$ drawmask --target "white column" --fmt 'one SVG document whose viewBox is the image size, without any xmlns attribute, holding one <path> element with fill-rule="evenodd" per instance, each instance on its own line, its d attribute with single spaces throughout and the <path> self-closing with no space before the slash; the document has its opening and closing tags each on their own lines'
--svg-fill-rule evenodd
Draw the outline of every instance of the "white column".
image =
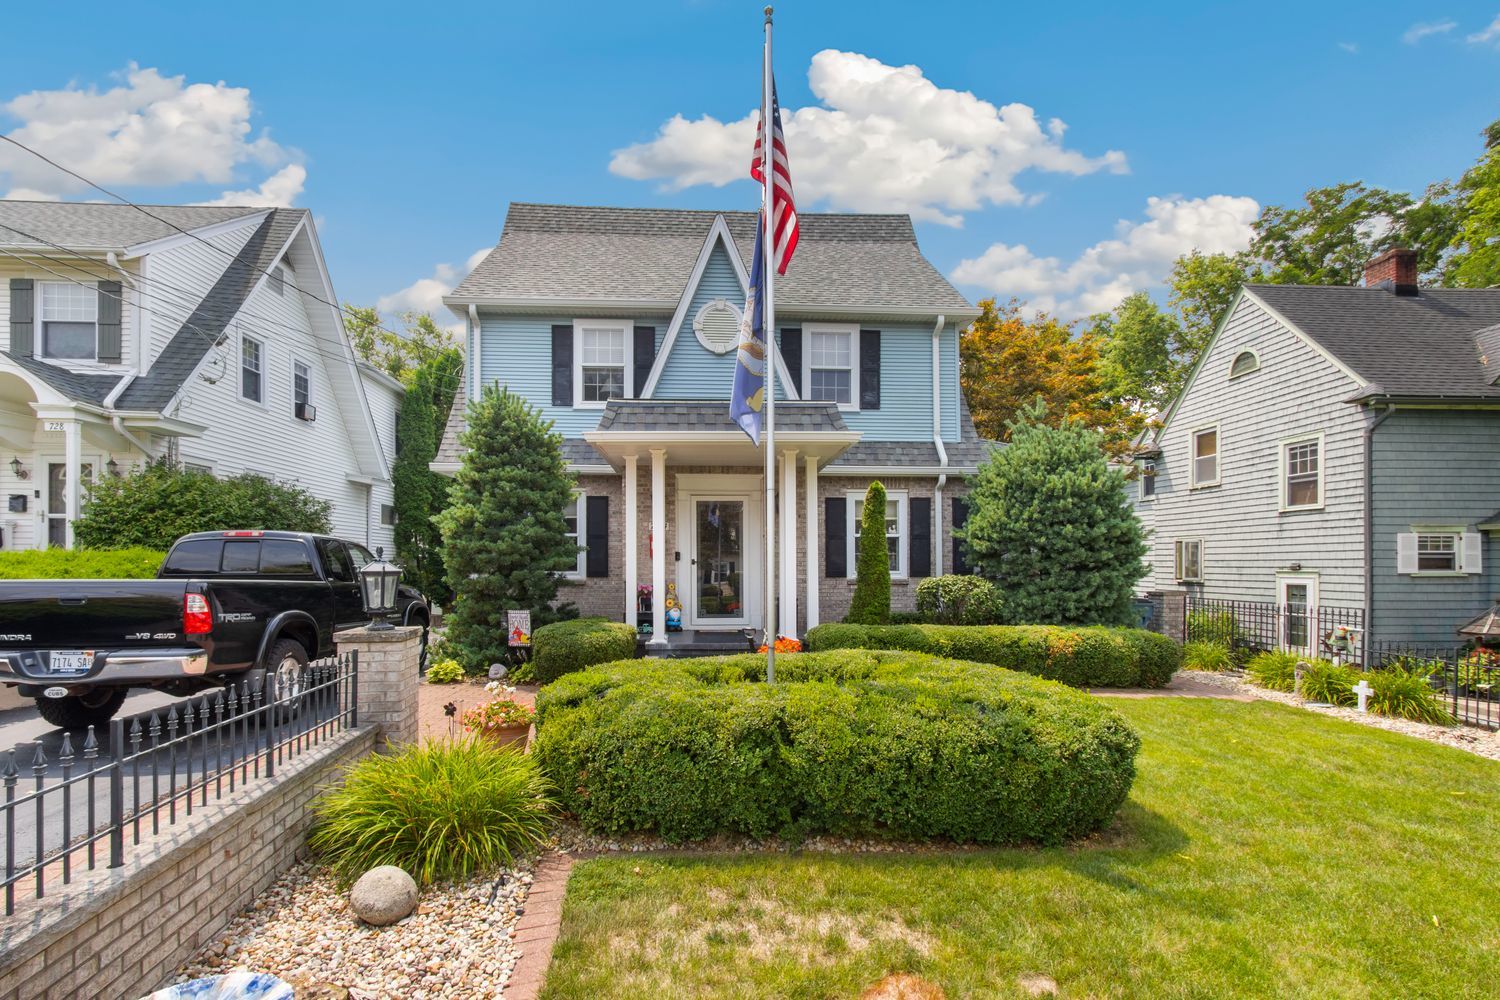
<svg viewBox="0 0 1500 1000">
<path fill-rule="evenodd" d="M 809 630 L 819 624 L 820 549 L 819 543 L 818 460 L 813 456 L 808 456 L 805 461 L 806 517 L 806 625 Z"/>
<path fill-rule="evenodd" d="M 666 518 L 665 501 L 666 483 L 665 462 L 667 452 L 663 449 L 651 449 L 652 513 L 652 593 L 654 625 L 653 634 L 648 644 L 656 646 L 667 645 L 665 600 L 666 596 Z"/>
<path fill-rule="evenodd" d="M 65 425 L 65 459 L 66 473 L 65 496 L 66 520 L 66 547 L 70 549 L 74 547 L 74 532 L 73 523 L 79 514 L 80 506 L 81 454 L 81 424 L 77 419 L 68 421 Z"/>
<path fill-rule="evenodd" d="M 798 582 L 796 573 L 797 539 L 796 523 L 797 505 L 796 500 L 797 452 L 794 448 L 783 451 L 782 468 L 782 487 L 780 493 L 780 505 L 782 509 L 781 576 L 782 593 L 779 632 L 792 637 L 797 634 L 797 588 Z"/>
<path fill-rule="evenodd" d="M 638 627 L 638 602 L 637 598 L 638 582 L 638 455 L 624 455 L 624 475 L 623 482 L 625 517 L 625 540 L 624 551 L 625 573 L 625 623 Z"/>
</svg>

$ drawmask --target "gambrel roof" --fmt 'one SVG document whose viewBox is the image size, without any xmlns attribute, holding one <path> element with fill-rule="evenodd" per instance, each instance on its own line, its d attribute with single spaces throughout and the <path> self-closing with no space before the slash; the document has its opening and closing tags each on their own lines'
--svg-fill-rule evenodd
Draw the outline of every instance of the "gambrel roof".
<svg viewBox="0 0 1500 1000">
<path fill-rule="evenodd" d="M 512 203 L 498 245 L 444 301 L 450 305 L 522 305 L 550 302 L 618 304 L 669 310 L 675 307 L 716 217 L 723 216 L 743 264 L 749 269 L 757 222 L 757 213 L 666 209 L 613 208 Z M 777 310 L 854 309 L 869 313 L 885 310 L 929 314 L 947 312 L 951 319 L 978 313 L 921 253 L 908 215 L 800 214 L 801 238 L 788 274 L 775 279 Z"/>
</svg>

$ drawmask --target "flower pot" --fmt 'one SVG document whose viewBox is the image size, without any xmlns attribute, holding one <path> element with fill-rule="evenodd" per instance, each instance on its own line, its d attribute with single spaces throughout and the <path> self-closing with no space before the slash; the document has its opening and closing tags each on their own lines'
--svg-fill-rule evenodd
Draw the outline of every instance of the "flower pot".
<svg viewBox="0 0 1500 1000">
<path fill-rule="evenodd" d="M 529 722 L 515 725 L 499 726 L 486 726 L 479 732 L 483 738 L 499 748 L 513 747 L 520 744 L 523 750 L 530 727 Z"/>
</svg>

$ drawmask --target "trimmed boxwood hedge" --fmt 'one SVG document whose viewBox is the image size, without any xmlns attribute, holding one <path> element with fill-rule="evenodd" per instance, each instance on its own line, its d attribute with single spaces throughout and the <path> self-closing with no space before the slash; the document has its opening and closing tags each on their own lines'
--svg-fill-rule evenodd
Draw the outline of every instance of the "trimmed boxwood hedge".
<svg viewBox="0 0 1500 1000">
<path fill-rule="evenodd" d="M 597 664 L 626 659 L 635 656 L 637 638 L 635 630 L 627 624 L 600 618 L 583 618 L 553 623 L 540 627 L 533 633 L 532 640 L 535 677 L 540 683 L 547 683 L 563 675 Z"/>
<path fill-rule="evenodd" d="M 117 549 L 78 549 L 68 550 L 57 548 L 0 552 L 0 579 L 145 579 L 155 577 L 163 561 L 165 553 L 154 549 L 136 547 Z"/>
<path fill-rule="evenodd" d="M 648 830 L 676 843 L 723 832 L 795 838 L 815 834 L 949 840 L 987 844 L 1056 843 L 1096 831 L 1108 823 L 1131 789 L 1139 737 L 1105 702 L 1065 686 L 994 667 L 902 652 L 846 650 L 777 658 L 777 684 L 764 684 L 764 659 L 756 654 L 676 661 L 652 659 L 610 664 L 566 676 L 539 693 L 535 755 L 558 788 L 560 804 L 590 830 L 604 835 Z"/>
<path fill-rule="evenodd" d="M 812 652 L 851 648 L 908 650 L 1003 667 L 1055 680 L 1076 687 L 1161 687 L 1168 683 L 1182 661 L 1182 647 L 1171 638 L 1145 630 L 1113 627 L 900 625 L 884 626 L 829 624 L 813 627 L 806 635 L 806 648 Z"/>
</svg>

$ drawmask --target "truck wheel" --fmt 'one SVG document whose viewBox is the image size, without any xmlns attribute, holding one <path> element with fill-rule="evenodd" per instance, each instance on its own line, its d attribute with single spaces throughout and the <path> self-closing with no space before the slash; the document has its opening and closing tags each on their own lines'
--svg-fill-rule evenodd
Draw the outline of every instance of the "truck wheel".
<svg viewBox="0 0 1500 1000">
<path fill-rule="evenodd" d="M 70 730 L 84 729 L 90 725 L 101 727 L 117 714 L 128 693 L 127 688 L 98 688 L 85 693 L 60 699 L 40 698 L 35 699 L 39 714 L 44 720 L 57 727 Z"/>
<path fill-rule="evenodd" d="M 275 712 L 277 721 L 285 721 L 295 717 L 301 706 L 303 690 L 306 682 L 307 651 L 298 641 L 283 638 L 271 646 L 263 666 L 250 672 L 248 676 L 251 691 L 261 690 L 265 702 L 283 702 Z"/>
</svg>

